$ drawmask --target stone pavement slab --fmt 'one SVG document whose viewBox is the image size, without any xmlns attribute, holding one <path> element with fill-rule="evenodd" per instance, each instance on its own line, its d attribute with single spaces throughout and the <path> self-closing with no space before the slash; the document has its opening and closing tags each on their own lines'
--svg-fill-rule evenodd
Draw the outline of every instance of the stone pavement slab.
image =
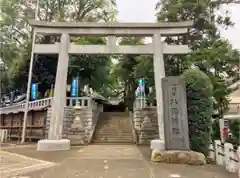
<svg viewBox="0 0 240 178">
<path fill-rule="evenodd" d="M 78 151 L 80 160 L 81 159 L 144 159 L 144 158 L 141 153 L 137 148 L 135 145 L 93 145 L 85 147 L 84 148 Z"/>
<path fill-rule="evenodd" d="M 210 165 L 202 166 L 195 166 L 164 164 L 162 163 L 158 164 L 154 164 L 149 161 L 150 155 L 150 151 L 149 147 L 138 147 L 134 145 L 91 145 L 84 147 L 73 147 L 68 151 L 46 152 L 38 152 L 33 148 L 23 148 L 15 149 L 17 148 L 6 149 L 10 152 L 17 153 L 38 159 L 44 160 L 48 162 L 55 162 L 56 164 L 49 168 L 21 174 L 23 176 L 31 178 L 102 178 L 167 178 L 172 174 L 177 174 L 181 176 L 180 178 L 237 178 L 237 175 L 229 173 L 222 167 Z"/>
<path fill-rule="evenodd" d="M 151 170 L 156 178 L 168 178 L 168 176 L 172 174 L 176 174 L 182 176 L 179 178 L 237 178 L 237 174 L 230 173 L 225 170 L 225 168 L 218 166 L 211 165 L 201 166 L 194 166 L 175 164 L 170 164 L 160 163 L 158 164 L 150 163 Z"/>
<path fill-rule="evenodd" d="M 28 174 L 25 174 L 25 176 L 29 176 L 31 178 L 51 178 L 55 177 L 60 178 L 65 178 L 69 177 L 74 178 L 130 178 L 148 178 L 150 177 L 150 173 L 148 169 L 142 161 L 136 160 L 109 160 L 107 161 L 103 159 L 104 160 L 94 159 L 79 159 L 81 160 L 75 159 L 69 159 L 60 165 L 55 166 L 51 169 L 46 170 Z"/>
<path fill-rule="evenodd" d="M 5 151 L 1 151 L 0 149 L 0 159 L 1 157 L 0 172 L 1 178 L 3 178 L 7 177 L 21 174 L 37 170 L 45 168 L 48 168 L 54 165 L 54 163 L 44 161 L 35 159 L 17 154 L 11 153 Z"/>
</svg>

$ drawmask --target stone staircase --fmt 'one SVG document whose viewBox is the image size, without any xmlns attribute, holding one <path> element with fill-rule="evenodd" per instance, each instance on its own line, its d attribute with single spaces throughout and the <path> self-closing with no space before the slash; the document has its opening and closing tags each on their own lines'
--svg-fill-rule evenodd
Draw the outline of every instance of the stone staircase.
<svg viewBox="0 0 240 178">
<path fill-rule="evenodd" d="M 134 142 L 133 136 L 131 119 L 128 112 L 104 112 L 100 113 L 98 122 L 93 136 L 92 143 L 101 144 L 99 143 L 110 144 L 115 144 L 113 143 L 120 144 L 130 144 Z"/>
</svg>

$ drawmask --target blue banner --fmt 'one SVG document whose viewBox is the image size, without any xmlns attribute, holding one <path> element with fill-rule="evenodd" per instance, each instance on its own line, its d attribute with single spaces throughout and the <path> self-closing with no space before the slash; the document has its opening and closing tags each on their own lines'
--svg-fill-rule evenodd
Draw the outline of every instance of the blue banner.
<svg viewBox="0 0 240 178">
<path fill-rule="evenodd" d="M 36 100 L 37 98 L 38 84 L 36 83 L 32 83 L 31 92 L 31 98 L 32 100 Z"/>
<path fill-rule="evenodd" d="M 77 79 L 76 78 L 72 80 L 71 91 L 71 95 L 72 97 L 76 97 L 77 95 Z"/>
<path fill-rule="evenodd" d="M 144 92 L 145 90 L 145 83 L 143 78 L 139 79 L 139 86 L 140 92 Z"/>
</svg>

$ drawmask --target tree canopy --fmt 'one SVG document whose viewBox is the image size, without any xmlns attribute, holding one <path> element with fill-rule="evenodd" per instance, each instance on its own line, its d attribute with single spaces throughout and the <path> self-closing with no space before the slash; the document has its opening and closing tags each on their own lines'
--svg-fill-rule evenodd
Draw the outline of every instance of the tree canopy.
<svg viewBox="0 0 240 178">
<path fill-rule="evenodd" d="M 1 7 L 1 16 L 2 38 L 1 42 L 2 50 L 2 58 L 8 68 L 7 74 L 3 80 L 6 84 L 5 91 L 15 89 L 25 92 L 26 88 L 31 49 L 32 37 L 32 29 L 28 23 L 28 19 L 33 19 L 36 8 L 36 5 L 28 3 L 28 1 L 16 0 L 0 0 Z M 116 20 L 116 4 L 115 0 L 99 0 L 95 1 L 87 0 L 67 0 L 63 1 L 59 0 L 55 1 L 50 1 L 40 0 L 37 16 L 39 20 L 50 21 L 89 21 L 93 22 L 104 21 L 112 21 Z M 80 56 L 70 56 L 69 74 L 69 78 L 71 78 L 78 73 L 81 75 L 81 83 L 87 83 L 96 88 L 102 90 L 102 87 L 107 81 L 110 62 L 109 61 L 109 56 L 95 56 L 84 55 Z M 41 83 L 43 89 L 42 93 L 54 83 L 56 72 L 57 56 L 35 56 L 34 58 L 33 81 Z M 104 43 L 104 39 L 99 37 L 89 38 L 80 38 L 80 37 L 73 40 L 77 43 L 90 43 L 95 44 Z M 37 36 L 38 43 L 52 43 L 57 39 L 47 36 Z M 71 66 L 77 66 L 77 68 L 71 68 Z M 79 69 L 84 68 L 84 71 Z"/>
</svg>

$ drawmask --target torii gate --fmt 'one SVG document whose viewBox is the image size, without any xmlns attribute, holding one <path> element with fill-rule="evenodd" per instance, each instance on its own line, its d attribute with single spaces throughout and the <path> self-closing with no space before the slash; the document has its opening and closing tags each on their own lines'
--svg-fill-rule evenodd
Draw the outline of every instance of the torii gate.
<svg viewBox="0 0 240 178">
<path fill-rule="evenodd" d="M 162 54 L 187 54 L 189 49 L 187 45 L 169 45 L 161 43 L 161 36 L 173 36 L 186 34 L 188 32 L 188 28 L 193 25 L 193 21 L 166 23 L 86 23 L 64 22 L 49 22 L 30 20 L 29 23 L 34 29 L 35 33 L 39 33 L 57 35 L 61 35 L 60 43 L 56 44 L 36 44 L 33 41 L 33 52 L 39 54 L 59 54 L 54 94 L 50 124 L 49 135 L 49 140 L 60 140 L 61 136 L 63 121 L 64 109 L 66 94 L 67 74 L 68 70 L 69 54 L 152 54 L 154 61 L 154 70 L 157 105 L 157 110 L 159 133 L 159 139 L 164 141 L 163 110 L 162 84 L 161 79 L 165 77 L 164 59 Z M 70 36 L 90 36 L 88 35 L 103 36 L 107 37 L 107 45 L 78 45 L 70 43 Z M 116 46 L 116 36 L 135 36 L 152 37 L 153 41 L 151 44 L 131 46 L 133 45 Z"/>
</svg>

